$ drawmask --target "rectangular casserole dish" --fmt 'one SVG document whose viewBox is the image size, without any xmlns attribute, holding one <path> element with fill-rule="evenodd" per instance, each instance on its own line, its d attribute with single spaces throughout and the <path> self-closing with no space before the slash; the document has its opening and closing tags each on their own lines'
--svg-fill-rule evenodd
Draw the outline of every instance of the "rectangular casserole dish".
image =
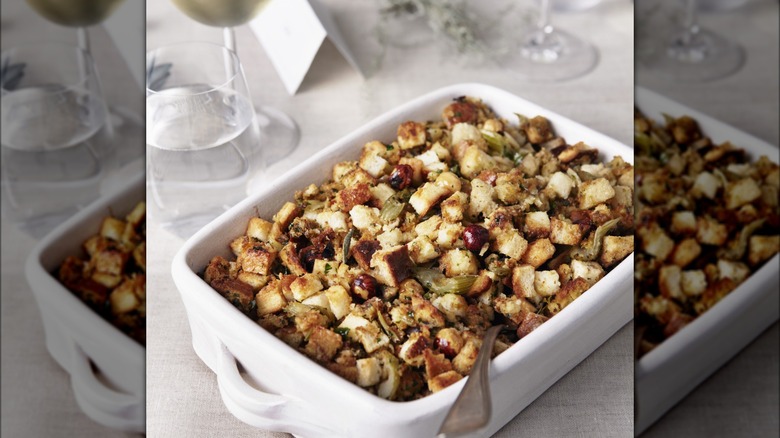
<svg viewBox="0 0 780 438">
<path fill-rule="evenodd" d="M 187 311 L 195 352 L 216 374 L 222 398 L 230 412 L 243 421 L 256 427 L 310 437 L 321 436 L 364 437 L 369 429 L 372 437 L 430 437 L 435 435 L 448 410 L 464 384 L 465 379 L 435 394 L 411 402 L 393 402 L 382 399 L 339 377 L 296 351 L 249 319 L 215 291 L 198 276 L 214 255 L 228 256 L 230 241 L 245 232 L 248 219 L 257 216 L 269 218 L 300 189 L 311 183 L 321 184 L 330 176 L 332 166 L 339 161 L 356 159 L 367 141 L 395 138 L 397 126 L 404 121 L 435 119 L 452 99 L 465 95 L 479 97 L 501 117 L 514 121 L 516 112 L 528 115 L 543 115 L 549 119 L 557 133 L 571 142 L 583 141 L 600 150 L 604 159 L 620 154 L 628 162 L 633 162 L 633 151 L 623 144 L 500 89 L 480 84 L 459 84 L 436 90 L 386 113 L 332 144 L 269 185 L 265 190 L 249 197 L 202 229 L 186 242 L 173 260 L 172 274 Z M 492 435 L 629 321 L 633 314 L 633 253 L 586 293 L 540 327 L 493 360 L 490 371 L 494 411 L 490 424 L 479 435 Z M 239 371 L 238 362 L 244 368 L 246 379 Z"/>
<path fill-rule="evenodd" d="M 71 383 L 77 403 L 88 416 L 97 422 L 113 429 L 139 433 L 145 431 L 145 348 L 100 316 L 60 283 L 56 276 L 57 269 L 67 256 L 81 254 L 85 240 L 99 232 L 102 221 L 109 214 L 123 217 L 139 202 L 145 200 L 145 175 L 141 173 L 128 183 L 103 196 L 64 222 L 40 241 L 25 262 L 25 275 L 37 301 L 44 327 L 47 349 L 56 362 L 70 374 Z"/>
<path fill-rule="evenodd" d="M 645 355 L 635 365 L 635 397 L 636 411 L 635 434 L 639 435 L 770 325 L 778 320 L 779 290 L 779 277 L 777 267 L 780 260 L 780 255 L 775 255 L 761 268 L 714 306 L 674 335 Z M 635 102 L 638 109 L 651 119 L 663 121 L 663 112 L 677 118 L 687 114 L 697 121 L 703 133 L 717 143 L 728 141 L 748 152 L 752 161 L 765 154 L 772 160 L 778 163 L 780 150 L 768 143 L 644 88 L 637 87 Z"/>
</svg>

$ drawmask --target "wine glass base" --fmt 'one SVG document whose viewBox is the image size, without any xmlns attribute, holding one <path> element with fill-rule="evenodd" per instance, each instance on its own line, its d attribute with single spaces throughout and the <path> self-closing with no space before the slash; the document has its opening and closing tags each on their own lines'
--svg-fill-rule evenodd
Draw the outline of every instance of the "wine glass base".
<svg viewBox="0 0 780 438">
<path fill-rule="evenodd" d="M 724 78 L 735 73 L 744 65 L 745 59 L 744 49 L 737 44 L 707 30 L 700 30 L 691 40 L 687 41 L 678 36 L 662 45 L 653 48 L 639 58 L 640 67 L 646 70 L 677 81 L 686 82 L 706 82 Z"/>
<path fill-rule="evenodd" d="M 596 66 L 598 59 L 597 50 L 587 42 L 564 31 L 556 30 L 536 31 L 527 36 L 516 53 L 507 57 L 501 62 L 503 66 L 524 80 L 540 82 L 552 82 L 568 80 L 581 76 L 589 72 Z"/>
<path fill-rule="evenodd" d="M 289 155 L 298 145 L 300 138 L 300 131 L 295 121 L 285 113 L 272 107 L 264 106 L 260 106 L 255 108 L 258 123 L 259 127 L 264 158 L 268 165 L 275 163 Z"/>
</svg>

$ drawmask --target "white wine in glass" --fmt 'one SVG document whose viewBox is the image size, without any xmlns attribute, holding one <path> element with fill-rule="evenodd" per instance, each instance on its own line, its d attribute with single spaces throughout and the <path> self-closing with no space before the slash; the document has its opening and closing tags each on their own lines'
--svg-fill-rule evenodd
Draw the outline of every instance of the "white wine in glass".
<svg viewBox="0 0 780 438">
<path fill-rule="evenodd" d="M 98 24 L 105 20 L 124 0 L 27 0 L 28 4 L 42 16 L 48 20 L 61 25 L 71 27 L 85 27 Z"/>
<path fill-rule="evenodd" d="M 237 53 L 234 27 L 247 23 L 255 17 L 271 0 L 171 0 L 179 9 L 191 18 L 205 25 L 223 28 L 224 43 L 227 48 Z M 255 108 L 262 139 L 265 146 L 265 158 L 269 165 L 290 154 L 297 145 L 300 136 L 298 128 L 294 120 L 284 113 L 274 108 L 265 106 L 260 106 Z"/>
</svg>

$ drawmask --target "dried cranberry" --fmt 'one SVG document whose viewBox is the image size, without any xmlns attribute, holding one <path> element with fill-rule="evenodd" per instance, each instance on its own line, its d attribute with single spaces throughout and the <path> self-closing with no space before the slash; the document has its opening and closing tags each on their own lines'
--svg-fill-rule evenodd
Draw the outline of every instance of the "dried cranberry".
<svg viewBox="0 0 780 438">
<path fill-rule="evenodd" d="M 352 287 L 352 295 L 363 300 L 367 300 L 376 296 L 376 292 L 378 287 L 376 279 L 368 274 L 360 274 L 354 281 Z"/>
<path fill-rule="evenodd" d="M 451 359 L 455 357 L 457 353 L 453 347 L 448 339 L 440 337 L 435 337 L 434 344 L 437 349 L 448 358 Z"/>
<path fill-rule="evenodd" d="M 400 164 L 395 166 L 390 176 L 389 180 L 390 186 L 396 190 L 401 190 L 407 188 L 411 184 L 414 171 L 411 166 L 404 164 Z"/>
<path fill-rule="evenodd" d="M 299 254 L 299 258 L 303 266 L 307 272 L 312 272 L 315 260 L 321 258 L 320 252 L 313 246 L 308 246 L 300 250 Z"/>
<path fill-rule="evenodd" d="M 477 252 L 481 250 L 484 245 L 489 242 L 489 235 L 488 230 L 476 224 L 472 224 L 465 228 L 462 235 L 465 246 L 467 249 L 473 252 Z"/>
</svg>

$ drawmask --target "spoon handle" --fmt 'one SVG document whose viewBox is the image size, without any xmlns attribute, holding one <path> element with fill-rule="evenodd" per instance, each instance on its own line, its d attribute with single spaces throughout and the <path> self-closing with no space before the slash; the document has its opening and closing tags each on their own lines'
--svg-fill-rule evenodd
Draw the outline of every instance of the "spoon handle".
<svg viewBox="0 0 780 438">
<path fill-rule="evenodd" d="M 487 425 L 490 419 L 492 410 L 488 374 L 488 367 L 494 343 L 498 334 L 503 327 L 502 325 L 490 327 L 486 333 L 476 360 L 465 384 L 454 404 L 453 404 L 439 430 L 438 438 L 461 436 L 477 430 Z"/>
</svg>

